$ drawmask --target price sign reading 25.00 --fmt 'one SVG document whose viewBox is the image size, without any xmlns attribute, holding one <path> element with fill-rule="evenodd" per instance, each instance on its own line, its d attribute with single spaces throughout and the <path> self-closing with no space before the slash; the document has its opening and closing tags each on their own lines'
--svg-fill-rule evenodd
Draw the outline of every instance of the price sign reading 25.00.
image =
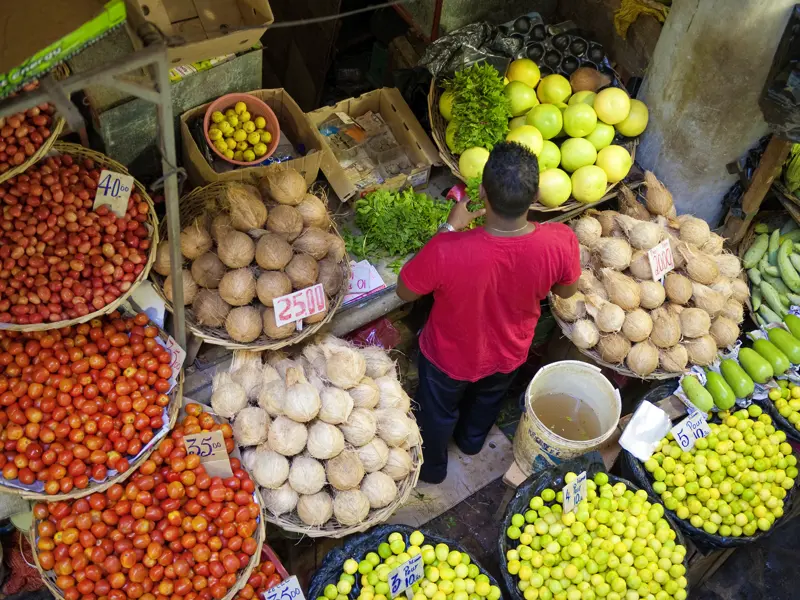
<svg viewBox="0 0 800 600">
<path fill-rule="evenodd" d="M 276 327 L 280 327 L 289 323 L 295 322 L 325 311 L 326 307 L 326 298 L 322 283 L 273 299 L 275 314 Z"/>
<path fill-rule="evenodd" d="M 390 572 L 388 579 L 391 597 L 394 597 L 406 590 L 410 590 L 410 588 L 423 578 L 424 574 L 422 560 L 422 555 L 418 554 L 406 562 L 397 567 Z"/>
<path fill-rule="evenodd" d="M 283 582 L 263 593 L 263 600 L 306 600 L 300 587 L 296 576 L 292 576 Z"/>
</svg>

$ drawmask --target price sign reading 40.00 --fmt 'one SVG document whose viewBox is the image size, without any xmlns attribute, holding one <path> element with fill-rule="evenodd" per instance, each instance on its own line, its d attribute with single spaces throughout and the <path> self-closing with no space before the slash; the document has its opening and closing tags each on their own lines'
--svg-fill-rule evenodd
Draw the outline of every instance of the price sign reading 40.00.
<svg viewBox="0 0 800 600">
<path fill-rule="evenodd" d="M 704 416 L 700 411 L 697 411 L 672 428 L 671 432 L 681 449 L 685 452 L 690 451 L 693 447 L 698 439 L 708 436 L 711 432 Z"/>
<path fill-rule="evenodd" d="M 188 454 L 195 454 L 199 456 L 208 474 L 212 477 L 218 476 L 225 478 L 233 476 L 223 434 L 219 429 L 215 431 L 184 435 L 184 443 Z"/>
<path fill-rule="evenodd" d="M 391 597 L 393 598 L 406 590 L 410 598 L 410 593 L 412 586 L 422 579 L 424 575 L 422 556 L 423 555 L 419 554 L 397 567 L 390 572 L 388 579 Z"/>
<path fill-rule="evenodd" d="M 276 326 L 279 327 L 294 322 L 300 323 L 303 319 L 325 311 L 326 307 L 326 298 L 322 283 L 273 299 Z"/>
<path fill-rule="evenodd" d="M 577 511 L 579 505 L 587 496 L 586 471 L 579 474 L 573 481 L 564 486 L 562 490 L 563 512 L 566 513 Z"/>
<path fill-rule="evenodd" d="M 134 178 L 129 175 L 122 174 L 107 170 L 102 170 L 101 172 L 93 207 L 95 209 L 102 205 L 108 205 L 112 211 L 119 217 L 124 217 L 128 206 L 128 201 L 134 186 Z"/>
<path fill-rule="evenodd" d="M 296 576 L 293 576 L 276 586 L 262 593 L 263 600 L 306 600 L 300 587 Z"/>
</svg>

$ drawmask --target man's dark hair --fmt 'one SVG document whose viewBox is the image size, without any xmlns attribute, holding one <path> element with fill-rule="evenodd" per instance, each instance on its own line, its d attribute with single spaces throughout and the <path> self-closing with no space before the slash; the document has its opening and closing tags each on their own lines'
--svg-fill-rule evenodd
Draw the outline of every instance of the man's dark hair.
<svg viewBox="0 0 800 600">
<path fill-rule="evenodd" d="M 515 218 L 525 214 L 535 199 L 539 184 L 539 167 L 537 157 L 525 146 L 512 142 L 501 142 L 494 147 L 484 168 L 482 182 L 489 202 L 493 211 L 502 217 Z"/>
</svg>

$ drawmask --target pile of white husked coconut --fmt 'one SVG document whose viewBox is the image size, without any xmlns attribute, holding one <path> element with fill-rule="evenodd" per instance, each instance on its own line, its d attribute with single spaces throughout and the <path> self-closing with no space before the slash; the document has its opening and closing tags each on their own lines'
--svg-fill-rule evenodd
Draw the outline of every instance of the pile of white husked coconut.
<svg viewBox="0 0 800 600">
<path fill-rule="evenodd" d="M 281 352 L 261 354 L 250 352 L 235 352 L 230 372 L 218 374 L 214 380 L 211 404 L 217 415 L 232 419 L 235 440 L 242 449 L 242 461 L 261 488 L 266 507 L 275 517 L 293 512 L 308 527 L 321 527 L 332 519 L 344 526 L 358 525 L 366 519 L 371 511 L 389 506 L 399 494 L 399 483 L 414 475 L 421 442 L 420 432 L 410 410 L 410 399 L 398 381 L 394 363 L 382 348 L 374 347 L 358 348 L 328 334 L 305 347 L 300 355 L 291 357 Z"/>
<path fill-rule="evenodd" d="M 619 212 L 611 210 L 595 211 L 570 223 L 580 242 L 582 271 L 578 293 L 569 299 L 551 297 L 551 305 L 556 317 L 569 324 L 565 332 L 578 348 L 595 351 L 604 362 L 623 365 L 643 378 L 656 371 L 679 373 L 694 365 L 707 366 L 715 359 L 718 349 L 730 346 L 738 339 L 744 314 L 743 306 L 749 295 L 748 286 L 740 277 L 742 267 L 738 257 L 723 251 L 724 238 L 710 231 L 707 222 L 689 215 L 676 216 L 671 194 L 652 173 L 646 172 L 646 207 L 624 185 L 621 191 Z M 669 240 L 676 268 L 665 277 L 664 284 L 653 280 L 647 251 L 665 239 Z"/>
</svg>

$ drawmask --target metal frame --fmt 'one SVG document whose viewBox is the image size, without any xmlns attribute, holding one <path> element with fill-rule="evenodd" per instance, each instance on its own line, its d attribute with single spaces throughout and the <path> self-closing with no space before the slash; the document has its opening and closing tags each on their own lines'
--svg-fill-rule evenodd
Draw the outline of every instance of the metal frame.
<svg viewBox="0 0 800 600">
<path fill-rule="evenodd" d="M 33 106 L 47 102 L 54 105 L 58 113 L 64 117 L 72 130 L 78 132 L 85 131 L 84 118 L 70 100 L 71 93 L 92 85 L 106 86 L 137 97 L 157 105 L 160 137 L 159 142 L 163 175 L 172 282 L 181 281 L 182 259 L 179 243 L 180 227 L 178 179 L 175 135 L 166 45 L 158 44 L 145 48 L 106 65 L 57 81 L 50 75 L 43 78 L 39 89 L 21 96 L 0 101 L 0 117 L 24 111 Z M 174 318 L 173 323 L 173 336 L 180 346 L 187 349 L 182 285 L 173 285 Z M 118 76 L 146 67 L 150 68 L 155 82 L 155 86 L 148 86 L 117 78 Z"/>
<path fill-rule="evenodd" d="M 393 7 L 397 14 L 414 30 L 422 37 L 425 42 L 429 43 L 435 41 L 439 36 L 439 29 L 441 16 L 444 0 L 434 0 L 433 14 L 432 19 L 431 31 L 430 35 L 426 34 L 415 20 L 414 17 L 408 9 L 401 4 L 395 4 Z"/>
</svg>

